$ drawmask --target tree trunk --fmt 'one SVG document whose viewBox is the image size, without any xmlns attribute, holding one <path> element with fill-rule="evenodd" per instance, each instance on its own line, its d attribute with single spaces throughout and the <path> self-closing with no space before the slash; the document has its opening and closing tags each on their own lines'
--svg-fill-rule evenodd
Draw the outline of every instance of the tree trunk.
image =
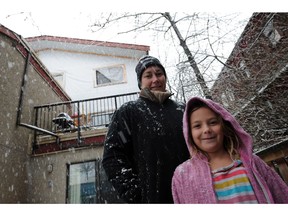
<svg viewBox="0 0 288 216">
<path fill-rule="evenodd" d="M 163 15 L 170 23 L 174 30 L 180 42 L 180 47 L 181 45 L 183 49 L 188 58 L 188 60 L 196 76 L 197 80 L 199 83 L 205 97 L 209 99 L 212 99 L 212 97 L 210 93 L 210 91 L 204 79 L 204 78 L 200 72 L 200 71 L 194 58 L 188 47 L 179 30 L 175 23 L 172 19 L 170 15 L 170 13 L 166 12 Z"/>
</svg>

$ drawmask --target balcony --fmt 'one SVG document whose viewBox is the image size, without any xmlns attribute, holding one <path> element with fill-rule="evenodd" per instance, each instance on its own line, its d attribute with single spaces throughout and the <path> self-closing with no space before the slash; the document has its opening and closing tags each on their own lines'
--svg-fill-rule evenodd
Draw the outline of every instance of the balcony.
<svg viewBox="0 0 288 216">
<path fill-rule="evenodd" d="M 139 93 L 135 92 L 136 93 L 125 94 L 113 96 L 89 99 L 85 100 L 71 101 L 59 103 L 43 105 L 34 107 L 34 117 L 35 121 L 33 126 L 27 125 L 22 125 L 34 129 L 34 133 L 32 143 L 32 154 L 37 155 L 51 153 L 59 151 L 70 151 L 76 148 L 85 148 L 97 145 L 102 145 L 104 141 L 108 126 L 114 111 L 126 102 L 135 100 L 139 97 Z"/>
</svg>

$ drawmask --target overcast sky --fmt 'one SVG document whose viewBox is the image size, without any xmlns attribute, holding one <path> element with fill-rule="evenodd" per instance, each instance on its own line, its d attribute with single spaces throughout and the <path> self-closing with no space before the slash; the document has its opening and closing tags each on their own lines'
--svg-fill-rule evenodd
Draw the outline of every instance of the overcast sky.
<svg viewBox="0 0 288 216">
<path fill-rule="evenodd" d="M 201 1 L 181 0 L 170 1 L 164 0 L 145 0 L 141 1 L 129 0 L 106 0 L 102 1 L 92 0 L 48 0 L 44 1 L 26 0 L 9 0 L 1 3 L 0 8 L 0 23 L 4 25 L 24 37 L 28 37 L 42 35 L 51 35 L 71 37 L 96 40 L 104 40 L 117 42 L 134 43 L 139 43 L 145 45 L 149 45 L 147 39 L 147 35 L 140 36 L 136 38 L 116 34 L 117 29 L 108 34 L 102 35 L 92 33 L 90 26 L 93 22 L 93 15 L 102 11 L 139 11 L 185 11 L 191 14 L 193 11 L 212 12 L 242 12 L 251 13 L 255 8 L 253 9 L 252 1 L 248 0 L 242 0 L 231 4 L 231 0 L 199 0 Z M 263 10 L 266 8 L 265 0 L 261 0 L 261 5 L 257 7 Z M 269 1 L 268 9 L 272 10 L 278 4 L 273 4 Z M 283 8 L 278 5 L 278 7 Z"/>
<path fill-rule="evenodd" d="M 134 34 L 117 34 L 120 30 L 121 26 L 115 26 L 109 30 L 105 30 L 105 34 L 91 31 L 91 25 L 95 21 L 95 17 L 97 17 L 96 12 L 63 11 L 54 11 L 51 17 L 51 10 L 37 11 L 39 10 L 23 11 L 1 11 L 0 7 L 0 23 L 25 38 L 42 35 L 47 35 L 67 37 L 105 41 L 137 44 L 151 46 L 150 54 L 155 56 L 158 49 L 157 44 L 153 44 L 152 38 L 147 31 L 147 33 L 137 34 L 137 38 Z"/>
<path fill-rule="evenodd" d="M 115 26 L 104 34 L 96 33 L 91 32 L 91 25 L 95 20 L 96 14 L 101 12 L 132 11 L 136 11 L 140 12 L 147 11 L 185 11 L 188 13 L 193 13 L 193 11 L 212 12 L 243 12 L 246 14 L 252 14 L 253 10 L 252 0 L 242 0 L 231 4 L 231 0 L 220 0 L 215 1 L 211 0 L 207 1 L 203 0 L 199 1 L 185 0 L 177 0 L 173 1 L 161 0 L 156 1 L 152 0 L 135 1 L 129 0 L 106 0 L 102 1 L 92 0 L 82 0 L 78 1 L 72 0 L 47 0 L 43 1 L 21 0 L 9 0 L 0 6 L 0 23 L 23 37 L 30 37 L 42 35 L 47 35 L 67 37 L 96 40 L 137 44 L 150 46 L 150 54 L 159 58 L 164 51 L 171 56 L 171 53 L 176 53 L 172 46 L 165 46 L 165 41 L 155 42 L 149 32 L 138 34 L 117 34 L 123 26 Z M 261 0 L 261 4 L 260 11 L 266 9 L 266 0 Z M 177 64 L 177 60 L 168 59 L 169 64 L 173 65 Z M 227 47 L 227 53 L 230 53 L 233 46 Z M 268 4 L 271 11 L 274 6 L 278 4 Z M 236 43 L 238 38 L 234 38 Z M 191 11 L 187 10 L 191 7 Z"/>
<path fill-rule="evenodd" d="M 118 34 L 124 26 L 122 21 L 121 26 L 115 25 L 104 33 L 94 32 L 91 31 L 91 25 L 96 21 L 97 14 L 102 13 L 98 11 L 94 12 L 86 10 L 82 12 L 75 10 L 52 10 L 47 7 L 44 11 L 43 7 L 33 6 L 29 11 L 25 10 L 17 10 L 13 9 L 5 10 L 0 6 L 0 23 L 25 38 L 42 35 L 47 35 L 67 37 L 96 40 L 101 40 L 113 42 L 117 42 L 137 44 L 150 46 L 150 55 L 160 56 L 161 48 L 159 51 L 159 42 L 154 42 L 151 32 L 141 33 Z M 162 40 L 160 42 L 162 47 L 165 42 Z M 169 47 L 164 51 L 168 52 Z M 128 27 L 129 23 L 127 23 Z"/>
<path fill-rule="evenodd" d="M 135 43 L 151 46 L 152 54 L 154 51 L 153 42 L 149 41 L 149 35 L 138 35 L 134 38 L 132 34 L 128 35 L 117 35 L 117 27 L 113 30 L 104 35 L 100 34 L 92 33 L 89 25 L 93 23 L 96 13 L 103 11 L 142 11 L 185 11 L 191 14 L 193 11 L 214 12 L 243 12 L 250 13 L 254 11 L 251 0 L 243 0 L 231 4 L 231 0 L 199 0 L 201 1 L 181 0 L 170 1 L 164 0 L 145 0 L 141 1 L 129 0 L 106 0 L 102 1 L 92 0 L 48 0 L 44 1 L 26 0 L 9 0 L 1 3 L 0 8 L 0 23 L 24 37 L 44 35 L 50 35 L 97 40 L 105 40 L 114 42 Z M 260 9 L 266 10 L 266 0 L 261 0 Z M 272 10 L 277 4 L 269 4 L 268 8 Z M 272 2 L 267 0 L 267 2 Z"/>
</svg>

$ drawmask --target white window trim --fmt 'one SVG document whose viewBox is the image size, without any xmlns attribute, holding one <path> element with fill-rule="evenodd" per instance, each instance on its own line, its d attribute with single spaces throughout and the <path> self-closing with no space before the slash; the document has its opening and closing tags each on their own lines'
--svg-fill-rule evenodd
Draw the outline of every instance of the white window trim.
<svg viewBox="0 0 288 216">
<path fill-rule="evenodd" d="M 282 37 L 281 35 L 274 26 L 273 22 L 273 18 L 266 26 L 264 30 L 263 29 L 263 34 L 267 37 L 268 37 L 273 46 L 274 46 L 279 42 Z"/>
<path fill-rule="evenodd" d="M 248 79 L 251 75 L 250 71 L 248 69 L 244 60 L 243 60 L 241 61 L 240 62 L 240 70 L 245 72 L 247 78 L 248 76 Z"/>
<path fill-rule="evenodd" d="M 51 72 L 51 73 L 53 77 L 57 82 L 59 85 L 65 89 L 66 79 L 66 75 L 65 71 L 59 71 L 55 72 Z M 54 77 L 58 76 L 61 76 L 62 74 L 62 83 L 61 83 Z"/>
<path fill-rule="evenodd" d="M 225 93 L 224 92 L 221 94 L 221 98 L 222 104 L 226 107 L 230 106 L 229 105 L 227 97 Z"/>
</svg>

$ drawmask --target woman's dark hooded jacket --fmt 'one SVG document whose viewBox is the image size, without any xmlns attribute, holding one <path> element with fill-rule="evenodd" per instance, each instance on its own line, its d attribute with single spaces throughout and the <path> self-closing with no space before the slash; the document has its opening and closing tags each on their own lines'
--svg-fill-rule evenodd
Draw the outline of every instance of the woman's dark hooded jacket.
<svg viewBox="0 0 288 216">
<path fill-rule="evenodd" d="M 150 90 L 145 89 L 140 92 L 140 97 L 135 101 L 128 102 L 121 106 L 114 114 L 105 140 L 103 160 L 102 164 L 110 181 L 118 192 L 121 198 L 128 203 L 173 203 L 171 188 L 171 182 L 174 170 L 181 163 L 189 158 L 189 153 L 186 146 L 182 130 L 182 121 L 185 104 L 179 104 L 168 98 L 172 95 L 166 92 L 154 95 Z"/>
</svg>

